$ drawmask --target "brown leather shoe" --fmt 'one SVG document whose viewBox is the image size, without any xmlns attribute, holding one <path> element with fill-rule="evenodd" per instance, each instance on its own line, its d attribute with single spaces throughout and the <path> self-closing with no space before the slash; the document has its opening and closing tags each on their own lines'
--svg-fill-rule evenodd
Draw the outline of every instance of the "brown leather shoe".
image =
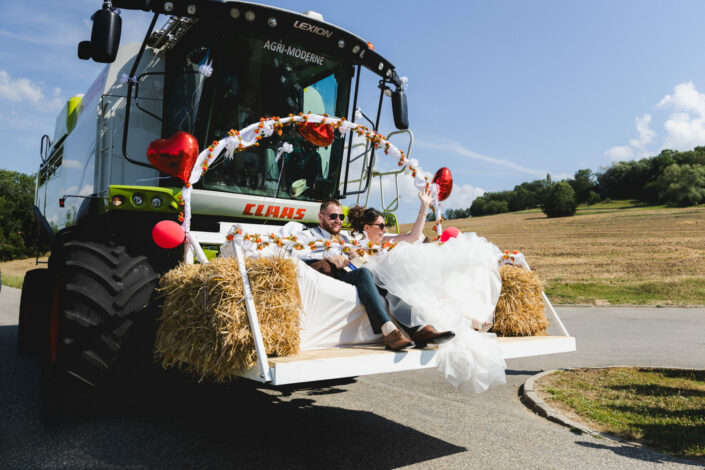
<svg viewBox="0 0 705 470">
<path fill-rule="evenodd" d="M 413 348 L 415 345 L 415 343 L 406 338 L 400 331 L 398 328 L 391 333 L 385 336 L 384 342 L 386 346 L 386 349 L 397 351 L 408 348 Z"/>
<path fill-rule="evenodd" d="M 437 344 L 441 344 L 446 342 L 455 337 L 455 333 L 451 331 L 438 332 L 432 325 L 427 325 L 418 330 L 412 335 L 412 339 L 416 344 L 416 348 L 424 348 L 428 343 Z"/>
</svg>

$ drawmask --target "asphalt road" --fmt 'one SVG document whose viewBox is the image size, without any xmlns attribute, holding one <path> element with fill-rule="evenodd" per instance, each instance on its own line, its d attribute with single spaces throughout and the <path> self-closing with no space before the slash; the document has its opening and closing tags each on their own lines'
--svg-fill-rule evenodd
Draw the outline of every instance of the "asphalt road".
<svg viewBox="0 0 705 470">
<path fill-rule="evenodd" d="M 701 468 L 697 463 L 672 458 L 643 448 L 578 434 L 533 414 L 519 402 L 518 389 L 527 377 L 543 370 L 562 367 L 628 365 L 705 368 L 705 309 L 609 308 L 559 308 L 559 313 L 569 331 L 577 338 L 577 352 L 508 361 L 507 385 L 495 387 L 480 395 L 460 395 L 434 370 L 361 377 L 347 384 L 331 384 L 322 388 L 276 390 L 233 385 L 217 387 L 174 380 L 165 382 L 146 408 L 117 416 L 42 421 L 38 412 L 38 362 L 16 355 L 16 317 L 19 300 L 18 290 L 3 287 L 0 297 L 0 469 L 46 468 L 50 469 L 235 468 L 430 468 L 639 469 Z"/>
</svg>

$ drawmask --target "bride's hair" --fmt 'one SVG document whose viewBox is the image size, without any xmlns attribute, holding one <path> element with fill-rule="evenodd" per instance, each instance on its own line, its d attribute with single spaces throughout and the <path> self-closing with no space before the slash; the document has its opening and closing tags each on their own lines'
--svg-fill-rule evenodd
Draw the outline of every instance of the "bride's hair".
<svg viewBox="0 0 705 470">
<path fill-rule="evenodd" d="M 364 232 L 363 228 L 365 224 L 373 224 L 380 216 L 384 219 L 384 214 L 373 208 L 368 208 L 366 209 L 360 206 L 353 206 L 348 211 L 347 216 L 350 224 L 353 229 L 353 233 L 363 234 Z"/>
</svg>

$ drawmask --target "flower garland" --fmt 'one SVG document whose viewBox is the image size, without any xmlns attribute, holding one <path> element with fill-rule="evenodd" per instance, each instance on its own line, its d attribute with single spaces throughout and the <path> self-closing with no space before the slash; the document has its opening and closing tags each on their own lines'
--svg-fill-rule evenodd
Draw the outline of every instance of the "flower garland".
<svg viewBox="0 0 705 470">
<path fill-rule="evenodd" d="M 249 243 L 252 248 L 257 251 L 261 251 L 270 246 L 283 249 L 288 252 L 297 251 L 318 251 L 322 248 L 325 252 L 340 246 L 341 253 L 348 254 L 355 252 L 358 256 L 373 255 L 381 252 L 391 251 L 397 244 L 392 242 L 378 243 L 374 243 L 370 242 L 364 243 L 354 239 L 348 242 L 342 239 L 321 239 L 309 241 L 305 243 L 300 242 L 297 236 L 293 235 L 285 236 L 279 236 L 273 233 L 268 234 L 248 233 L 244 232 L 237 223 L 231 227 L 226 236 L 226 244 L 235 243 L 236 239 L 243 244 Z"/>
<path fill-rule="evenodd" d="M 413 178 L 415 187 L 419 190 L 430 190 L 436 218 L 434 229 L 438 238 L 442 232 L 441 204 L 438 198 L 438 188 L 428 177 L 424 176 L 417 160 L 408 158 L 406 154 L 391 143 L 381 134 L 371 130 L 364 126 L 338 117 L 332 117 L 325 114 L 300 114 L 282 118 L 278 117 L 263 118 L 241 130 L 230 130 L 227 136 L 220 140 L 214 141 L 200 153 L 193 167 L 188 181 L 184 185 L 180 202 L 182 209 L 178 217 L 186 233 L 190 232 L 192 185 L 198 182 L 202 176 L 221 155 L 228 159 L 232 159 L 235 153 L 252 146 L 259 146 L 261 140 L 275 134 L 282 135 L 284 126 L 304 126 L 310 123 L 330 125 L 344 137 L 351 131 L 368 140 L 375 149 L 383 149 L 385 154 L 397 159 L 397 165 Z M 200 259 L 200 248 L 189 242 L 186 248 L 195 250 Z"/>
</svg>

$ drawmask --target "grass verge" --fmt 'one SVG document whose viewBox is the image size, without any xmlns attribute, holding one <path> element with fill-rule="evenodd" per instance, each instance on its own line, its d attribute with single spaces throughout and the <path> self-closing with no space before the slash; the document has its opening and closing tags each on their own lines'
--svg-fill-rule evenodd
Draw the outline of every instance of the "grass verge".
<svg viewBox="0 0 705 470">
<path fill-rule="evenodd" d="M 611 281 L 593 282 L 570 282 L 552 281 L 546 287 L 546 294 L 557 303 L 627 304 L 636 305 L 701 305 L 705 296 L 705 279 L 690 279 L 686 279 L 640 282 L 627 282 L 623 283 Z"/>
<path fill-rule="evenodd" d="M 669 369 L 625 368 L 608 368 L 604 369 L 581 369 L 562 371 L 545 376 L 538 384 L 539 395 L 551 406 L 561 410 L 601 431 L 628 439 L 640 441 L 661 451 L 680 457 L 695 458 L 702 462 L 705 457 L 705 371 Z"/>
<path fill-rule="evenodd" d="M 24 276 L 13 275 L 11 274 L 5 274 L 3 271 L 2 276 L 2 285 L 15 288 L 21 288 L 23 283 Z"/>
</svg>

